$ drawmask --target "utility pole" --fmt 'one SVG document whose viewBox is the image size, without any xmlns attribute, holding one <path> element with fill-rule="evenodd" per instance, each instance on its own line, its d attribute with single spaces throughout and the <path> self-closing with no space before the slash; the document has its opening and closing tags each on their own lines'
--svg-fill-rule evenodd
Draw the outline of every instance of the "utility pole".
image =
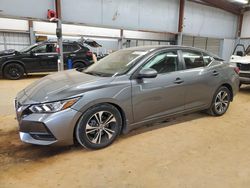
<svg viewBox="0 0 250 188">
<path fill-rule="evenodd" d="M 185 4 L 185 0 L 180 0 L 179 3 L 179 15 L 178 30 L 178 39 L 177 44 L 180 45 L 182 44 L 183 33 L 184 21 L 184 12 Z"/>
<path fill-rule="evenodd" d="M 62 32 L 62 22 L 61 18 L 62 20 L 61 13 L 61 0 L 55 0 L 56 9 L 57 23 L 56 33 L 57 37 L 57 47 L 58 59 L 57 64 L 58 62 L 58 71 L 63 71 L 64 69 L 63 53 L 63 49 Z"/>
</svg>

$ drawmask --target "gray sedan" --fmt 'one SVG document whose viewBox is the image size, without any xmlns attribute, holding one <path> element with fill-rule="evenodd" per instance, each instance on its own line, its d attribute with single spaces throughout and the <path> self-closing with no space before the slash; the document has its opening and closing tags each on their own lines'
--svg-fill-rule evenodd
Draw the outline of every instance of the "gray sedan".
<svg viewBox="0 0 250 188">
<path fill-rule="evenodd" d="M 238 68 L 232 66 L 218 57 L 205 51 L 193 48 L 178 46 L 148 46 L 120 50 L 108 56 L 84 70 L 69 70 L 49 75 L 37 81 L 18 93 L 15 101 L 15 105 L 20 131 L 20 139 L 27 143 L 42 145 L 58 144 L 69 145 L 77 142 L 85 148 L 94 149 L 103 148 L 111 144 L 121 133 L 125 133 L 141 125 L 163 121 L 167 118 L 198 111 L 205 110 L 211 115 L 220 116 L 225 113 L 239 88 Z"/>
</svg>

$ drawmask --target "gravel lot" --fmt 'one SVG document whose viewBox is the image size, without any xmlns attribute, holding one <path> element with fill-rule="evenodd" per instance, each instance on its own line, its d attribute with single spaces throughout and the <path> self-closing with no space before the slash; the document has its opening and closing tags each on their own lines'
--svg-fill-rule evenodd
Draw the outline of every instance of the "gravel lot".
<svg viewBox="0 0 250 188">
<path fill-rule="evenodd" d="M 244 86 L 231 105 L 228 112 L 222 117 L 212 117 L 202 113 L 197 113 L 176 118 L 164 123 L 143 127 L 120 137 L 115 143 L 106 149 L 95 151 L 88 151 L 78 146 L 63 147 L 41 146 L 35 146 L 22 143 L 19 139 L 18 130 L 13 108 L 13 100 L 17 92 L 39 78 L 39 76 L 32 76 L 18 81 L 0 80 L 0 187 L 93 187 L 171 187 L 200 188 L 204 187 L 250 188 L 250 86 Z"/>
</svg>

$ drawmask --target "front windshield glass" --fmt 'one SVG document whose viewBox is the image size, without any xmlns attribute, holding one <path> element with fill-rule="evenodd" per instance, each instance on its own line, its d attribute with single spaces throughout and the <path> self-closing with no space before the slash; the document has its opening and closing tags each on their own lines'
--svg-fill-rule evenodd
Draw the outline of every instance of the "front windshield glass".
<svg viewBox="0 0 250 188">
<path fill-rule="evenodd" d="M 250 56 L 250 48 L 249 46 L 246 52 L 246 55 Z"/>
<path fill-rule="evenodd" d="M 37 44 L 33 44 L 35 45 L 28 46 L 18 51 L 22 53 L 24 52 L 27 52 L 28 51 L 34 47 L 38 45 Z"/>
<path fill-rule="evenodd" d="M 125 50 L 121 50 L 113 53 L 102 59 L 96 63 L 89 67 L 84 71 L 85 73 L 90 74 L 102 76 L 112 76 L 121 75 L 125 73 L 133 66 L 137 59 L 141 57 L 147 53 L 149 51 L 143 50 L 131 50 L 127 49 Z"/>
</svg>

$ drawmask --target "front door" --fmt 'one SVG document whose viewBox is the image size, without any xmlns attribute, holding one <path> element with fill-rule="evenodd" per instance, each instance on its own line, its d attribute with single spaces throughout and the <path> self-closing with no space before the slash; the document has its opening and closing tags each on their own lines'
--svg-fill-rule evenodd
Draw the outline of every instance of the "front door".
<svg viewBox="0 0 250 188">
<path fill-rule="evenodd" d="M 132 100 L 134 116 L 135 123 L 150 120 L 156 118 L 161 117 L 183 111 L 185 106 L 184 102 L 185 90 L 182 86 L 184 81 L 180 74 L 179 57 L 177 51 L 173 50 L 172 51 L 168 51 L 157 54 L 146 63 L 142 68 L 151 68 L 155 69 L 158 73 L 157 78 L 145 78 L 140 80 L 136 79 L 132 81 Z"/>
<path fill-rule="evenodd" d="M 32 55 L 37 58 L 39 59 L 39 69 L 42 71 L 56 71 L 57 69 L 57 58 L 56 47 L 54 43 L 47 43 L 38 46 L 32 50 Z"/>
</svg>

